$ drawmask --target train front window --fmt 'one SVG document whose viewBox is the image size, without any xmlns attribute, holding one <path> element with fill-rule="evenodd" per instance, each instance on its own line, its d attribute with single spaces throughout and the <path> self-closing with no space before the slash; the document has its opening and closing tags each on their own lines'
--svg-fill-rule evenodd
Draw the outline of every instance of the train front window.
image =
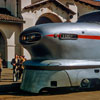
<svg viewBox="0 0 100 100">
<path fill-rule="evenodd" d="M 20 42 L 25 44 L 30 43 L 35 43 L 33 42 L 37 41 L 41 39 L 41 34 L 37 32 L 32 33 L 24 34 L 20 37 Z"/>
</svg>

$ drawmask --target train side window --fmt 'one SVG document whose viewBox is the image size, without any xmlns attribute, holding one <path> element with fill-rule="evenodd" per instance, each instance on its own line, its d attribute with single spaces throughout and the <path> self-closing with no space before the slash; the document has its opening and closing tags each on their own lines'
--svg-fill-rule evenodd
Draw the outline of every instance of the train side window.
<svg viewBox="0 0 100 100">
<path fill-rule="evenodd" d="M 95 69 L 94 71 L 95 73 L 99 73 L 100 72 L 99 69 Z"/>
<path fill-rule="evenodd" d="M 57 86 L 57 81 L 51 81 L 51 86 Z"/>
</svg>

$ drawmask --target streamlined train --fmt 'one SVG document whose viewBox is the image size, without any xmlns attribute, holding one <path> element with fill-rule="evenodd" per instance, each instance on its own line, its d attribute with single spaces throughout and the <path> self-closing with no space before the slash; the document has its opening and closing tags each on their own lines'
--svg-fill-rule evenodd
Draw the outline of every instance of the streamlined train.
<svg viewBox="0 0 100 100">
<path fill-rule="evenodd" d="M 79 22 L 81 23 L 53 23 L 37 25 L 33 27 L 31 27 L 23 31 L 20 36 L 20 42 L 23 46 L 25 48 L 29 51 L 30 54 L 32 59 L 25 62 L 24 65 L 25 67 L 23 75 L 23 79 L 21 84 L 21 88 L 22 90 L 34 93 L 38 93 L 45 88 L 57 88 L 70 87 L 91 88 L 100 87 L 100 24 L 94 23 L 83 23 Z"/>
</svg>

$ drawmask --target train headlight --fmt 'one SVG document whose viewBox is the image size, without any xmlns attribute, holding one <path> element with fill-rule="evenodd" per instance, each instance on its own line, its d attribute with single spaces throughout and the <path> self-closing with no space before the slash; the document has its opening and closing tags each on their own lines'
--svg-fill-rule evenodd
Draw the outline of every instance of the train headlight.
<svg viewBox="0 0 100 100">
<path fill-rule="evenodd" d="M 26 40 L 26 36 L 22 36 L 22 40 L 25 41 Z"/>
<path fill-rule="evenodd" d="M 33 39 L 31 40 L 35 39 L 35 35 L 33 35 L 29 37 L 31 38 L 29 39 Z"/>
<path fill-rule="evenodd" d="M 20 38 L 20 42 L 23 44 L 31 44 L 35 43 L 35 42 L 40 40 L 41 38 L 41 34 L 37 32 L 32 32 L 34 33 L 21 34 Z"/>
</svg>

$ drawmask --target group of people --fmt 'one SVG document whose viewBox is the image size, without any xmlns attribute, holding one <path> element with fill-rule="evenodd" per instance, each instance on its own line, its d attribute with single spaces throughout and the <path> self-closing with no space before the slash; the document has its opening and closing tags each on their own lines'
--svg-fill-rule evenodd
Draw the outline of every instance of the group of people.
<svg viewBox="0 0 100 100">
<path fill-rule="evenodd" d="M 23 62 L 27 60 L 26 59 L 24 56 L 21 56 L 15 55 L 15 58 L 12 59 L 11 63 L 13 66 L 13 81 L 15 81 L 20 80 L 23 72 L 24 67 L 23 66 Z"/>
</svg>

